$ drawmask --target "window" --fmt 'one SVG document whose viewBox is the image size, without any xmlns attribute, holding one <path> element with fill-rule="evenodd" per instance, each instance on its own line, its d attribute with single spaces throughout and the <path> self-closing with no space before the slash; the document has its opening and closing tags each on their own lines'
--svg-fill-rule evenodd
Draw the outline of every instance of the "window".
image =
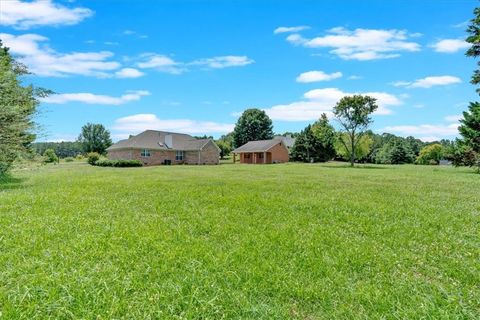
<svg viewBox="0 0 480 320">
<path fill-rule="evenodd" d="M 244 158 L 247 159 L 251 158 L 250 157 L 250 155 L 251 154 L 248 153 L 244 154 Z"/>
<path fill-rule="evenodd" d="M 176 151 L 176 161 L 180 161 L 184 160 L 184 151 Z"/>
<path fill-rule="evenodd" d="M 150 150 L 146 149 L 143 149 L 141 153 L 141 156 L 144 157 L 150 157 Z"/>
<path fill-rule="evenodd" d="M 263 153 L 258 153 L 259 158 L 262 159 L 263 157 Z"/>
</svg>

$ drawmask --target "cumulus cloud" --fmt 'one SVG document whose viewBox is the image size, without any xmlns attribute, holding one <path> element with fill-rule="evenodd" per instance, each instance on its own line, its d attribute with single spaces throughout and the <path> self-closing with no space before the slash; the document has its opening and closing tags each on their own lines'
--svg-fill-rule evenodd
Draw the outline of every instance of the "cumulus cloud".
<svg viewBox="0 0 480 320">
<path fill-rule="evenodd" d="M 313 38 L 305 38 L 297 33 L 291 34 L 287 37 L 287 41 L 293 44 L 309 48 L 333 48 L 329 52 L 345 60 L 361 60 L 359 61 L 369 60 L 393 58 L 400 56 L 400 52 L 414 52 L 420 50 L 420 44 L 407 40 L 413 37 L 404 30 L 400 30 L 392 29 L 388 30 L 378 29 L 359 29 L 351 30 L 341 27 L 337 27 L 326 31 L 326 35 Z"/>
<path fill-rule="evenodd" d="M 88 93 L 71 93 L 55 94 L 41 99 L 41 101 L 45 103 L 58 104 L 64 104 L 74 102 L 89 104 L 106 105 L 121 105 L 129 102 L 136 101 L 140 100 L 142 96 L 150 95 L 150 92 L 143 90 L 131 90 L 133 91 L 128 91 L 124 94 L 118 97 Z"/>
<path fill-rule="evenodd" d="M 303 30 L 310 29 L 310 27 L 308 26 L 296 26 L 292 27 L 279 27 L 274 30 L 274 34 L 286 33 L 299 32 Z"/>
<path fill-rule="evenodd" d="M 183 64 L 175 61 L 171 58 L 167 56 L 163 55 L 155 54 L 142 54 L 143 61 L 138 63 L 137 62 L 137 67 L 144 69 L 153 69 L 162 72 L 173 74 L 179 74 L 187 70 L 182 66 Z"/>
<path fill-rule="evenodd" d="M 472 45 L 461 39 L 442 39 L 444 40 L 440 40 L 432 45 L 432 46 L 436 52 L 447 53 L 454 53 L 460 50 L 466 49 L 470 47 Z"/>
<path fill-rule="evenodd" d="M 114 73 L 117 78 L 136 78 L 140 77 L 144 75 L 144 73 L 136 69 L 132 68 L 124 68 L 120 70 Z"/>
<path fill-rule="evenodd" d="M 316 82 L 324 81 L 328 81 L 342 77 L 342 73 L 340 72 L 336 72 L 329 74 L 326 73 L 322 71 L 309 71 L 307 72 L 301 73 L 296 79 L 297 82 L 305 83 Z"/>
<path fill-rule="evenodd" d="M 93 11 L 87 8 L 78 7 L 74 8 L 70 8 L 54 3 L 50 0 L 23 1 L 15 0 L 9 0 L 7 1 L 1 1 L 0 8 L 0 25 L 9 26 L 18 29 L 28 29 L 33 27 L 37 27 L 51 25 L 73 25 L 78 23 L 84 19 L 93 15 Z"/>
<path fill-rule="evenodd" d="M 417 88 L 430 88 L 434 86 L 442 86 L 454 84 L 461 83 L 461 79 L 457 77 L 448 75 L 442 76 L 431 76 L 415 80 L 416 81 L 398 81 L 393 83 L 393 85 L 398 87 Z"/>
<path fill-rule="evenodd" d="M 235 125 L 231 124 L 206 121 L 201 121 L 186 119 L 160 119 L 154 114 L 136 114 L 133 115 L 117 119 L 112 129 L 116 131 L 115 135 L 118 137 L 128 137 L 129 134 L 136 134 L 148 129 L 180 132 L 192 134 L 221 133 L 227 133 L 232 131 Z"/>
<path fill-rule="evenodd" d="M 401 105 L 402 101 L 394 95 L 383 92 L 374 92 L 352 93 L 344 92 L 337 88 L 324 88 L 311 90 L 305 93 L 302 100 L 286 104 L 276 105 L 263 110 L 274 120 L 287 121 L 308 121 L 317 120 L 323 112 L 331 116 L 333 107 L 342 97 L 355 94 L 369 95 L 377 99 L 379 107 L 375 114 L 380 115 L 387 115 L 392 113 L 391 107 Z"/>
<path fill-rule="evenodd" d="M 61 53 L 54 50 L 45 44 L 49 39 L 43 36 L 36 34 L 25 34 L 17 36 L 0 32 L 0 38 L 4 42 L 5 46 L 9 47 L 12 54 L 19 56 L 19 61 L 28 66 L 30 71 L 39 76 L 50 76 L 59 77 L 71 75 L 78 75 L 102 77 L 108 77 L 110 71 L 120 68 L 120 63 L 109 60 L 114 54 L 108 51 L 92 52 L 81 52 Z"/>
</svg>

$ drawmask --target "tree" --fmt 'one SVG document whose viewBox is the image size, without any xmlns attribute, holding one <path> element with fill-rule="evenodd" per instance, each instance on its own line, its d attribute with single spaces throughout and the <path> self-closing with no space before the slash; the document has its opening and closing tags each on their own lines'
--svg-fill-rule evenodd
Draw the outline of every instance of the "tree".
<svg viewBox="0 0 480 320">
<path fill-rule="evenodd" d="M 372 120 L 370 116 L 378 107 L 376 103 L 376 99 L 368 96 L 356 95 L 344 97 L 337 103 L 333 110 L 333 112 L 340 124 L 345 131 L 346 135 L 339 135 L 340 141 L 344 146 L 345 150 L 349 150 L 350 154 L 350 162 L 352 167 L 354 166 L 357 143 Z"/>
<path fill-rule="evenodd" d="M 52 91 L 34 87 L 31 85 L 23 86 L 20 77 L 29 73 L 25 66 L 15 61 L 11 56 L 8 48 L 4 47 L 0 40 L 0 176 L 5 174 L 11 167 L 14 161 L 22 154 L 29 153 L 30 144 L 34 141 L 36 137 L 34 133 L 35 125 L 33 119 L 39 104 L 38 98 L 48 96 Z"/>
<path fill-rule="evenodd" d="M 58 157 L 53 149 L 48 149 L 44 152 L 43 157 L 44 155 L 44 162 L 47 163 L 53 163 L 55 164 L 59 162 L 59 158 Z"/>
<path fill-rule="evenodd" d="M 399 164 L 412 163 L 415 158 L 414 152 L 412 151 L 407 139 L 399 137 L 395 137 L 391 139 L 380 148 L 376 154 L 375 159 L 375 163 L 390 164 Z"/>
<path fill-rule="evenodd" d="M 428 145 L 421 149 L 420 153 L 416 160 L 417 165 L 418 164 L 422 164 L 426 165 L 431 164 L 438 164 L 441 159 L 443 158 L 444 150 L 443 146 L 440 144 L 436 143 L 434 144 Z"/>
<path fill-rule="evenodd" d="M 82 131 L 78 139 L 78 141 L 82 144 L 82 148 L 85 153 L 96 152 L 100 154 L 105 154 L 107 148 L 112 145 L 112 140 L 111 140 L 109 131 L 105 129 L 104 125 L 88 123 L 82 127 Z"/>
<path fill-rule="evenodd" d="M 480 153 L 480 103 L 476 102 L 472 102 L 469 106 L 469 111 L 463 111 L 463 119 L 460 120 L 461 126 L 460 124 L 459 130 L 460 134 L 461 134 L 466 145 L 470 146 L 475 152 Z"/>
<path fill-rule="evenodd" d="M 267 140 L 273 138 L 273 128 L 272 121 L 264 111 L 259 109 L 246 109 L 243 113 L 237 122 L 233 132 L 233 146 L 236 148 L 250 141 L 261 140 Z"/>
<path fill-rule="evenodd" d="M 216 143 L 220 150 L 220 158 L 223 159 L 231 153 L 232 149 L 231 145 L 229 142 L 221 140 L 217 140 Z"/>
<path fill-rule="evenodd" d="M 320 161 L 327 161 L 332 159 L 335 155 L 335 144 L 336 136 L 335 131 L 333 127 L 329 122 L 327 117 L 325 113 L 323 113 L 320 119 L 313 124 L 311 128 L 314 137 L 316 141 L 315 145 L 317 146 L 315 153 Z"/>
<path fill-rule="evenodd" d="M 480 54 L 480 8 L 474 8 L 474 18 L 470 20 L 470 24 L 466 30 L 469 35 L 465 41 L 473 45 L 466 51 L 466 56 L 477 58 Z M 472 76 L 471 81 L 472 84 L 477 85 L 480 83 L 480 70 L 477 69 Z M 480 93 L 480 87 L 476 92 Z M 480 65 L 480 62 L 477 62 L 477 65 Z"/>
<path fill-rule="evenodd" d="M 368 156 L 372 147 L 373 143 L 373 138 L 369 135 L 365 134 L 357 137 L 357 141 L 355 143 L 355 151 L 354 157 L 359 160 L 364 159 Z M 337 155 L 348 161 L 351 160 L 352 149 L 350 149 L 352 144 L 349 142 L 350 136 L 348 133 L 343 132 L 338 134 L 335 146 Z"/>
<path fill-rule="evenodd" d="M 296 161 L 308 162 L 315 161 L 314 157 L 315 151 L 315 138 L 311 129 L 311 125 L 307 125 L 297 136 L 291 152 L 292 159 Z"/>
</svg>

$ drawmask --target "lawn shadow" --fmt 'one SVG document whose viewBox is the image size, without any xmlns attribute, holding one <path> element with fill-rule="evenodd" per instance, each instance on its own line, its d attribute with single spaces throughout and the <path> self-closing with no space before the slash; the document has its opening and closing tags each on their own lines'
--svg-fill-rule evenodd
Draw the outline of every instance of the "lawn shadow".
<svg viewBox="0 0 480 320">
<path fill-rule="evenodd" d="M 324 168 L 335 169 L 350 169 L 348 168 L 357 169 L 389 169 L 389 167 L 385 166 L 366 165 L 360 164 L 355 164 L 355 166 L 353 168 L 349 165 L 351 164 L 334 165 L 322 164 L 324 165 L 319 165 Z"/>
<path fill-rule="evenodd" d="M 10 176 L 1 176 L 0 179 L 0 191 L 12 190 L 17 189 L 23 188 L 25 187 L 23 183 L 26 179 L 24 178 L 17 178 Z"/>
</svg>

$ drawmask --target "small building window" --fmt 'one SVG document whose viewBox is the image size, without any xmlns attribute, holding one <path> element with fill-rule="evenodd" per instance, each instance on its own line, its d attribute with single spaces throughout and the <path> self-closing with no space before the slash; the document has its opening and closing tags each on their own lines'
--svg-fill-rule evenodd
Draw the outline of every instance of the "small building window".
<svg viewBox="0 0 480 320">
<path fill-rule="evenodd" d="M 143 149 L 141 153 L 141 156 L 144 157 L 150 157 L 150 150 L 146 149 Z"/>
<path fill-rule="evenodd" d="M 263 153 L 259 153 L 258 155 L 261 160 L 263 157 Z"/>
<path fill-rule="evenodd" d="M 184 159 L 184 151 L 176 151 L 176 161 L 183 161 Z"/>
<path fill-rule="evenodd" d="M 250 154 L 249 153 L 245 153 L 244 156 L 244 158 L 249 159 L 250 158 Z"/>
</svg>

